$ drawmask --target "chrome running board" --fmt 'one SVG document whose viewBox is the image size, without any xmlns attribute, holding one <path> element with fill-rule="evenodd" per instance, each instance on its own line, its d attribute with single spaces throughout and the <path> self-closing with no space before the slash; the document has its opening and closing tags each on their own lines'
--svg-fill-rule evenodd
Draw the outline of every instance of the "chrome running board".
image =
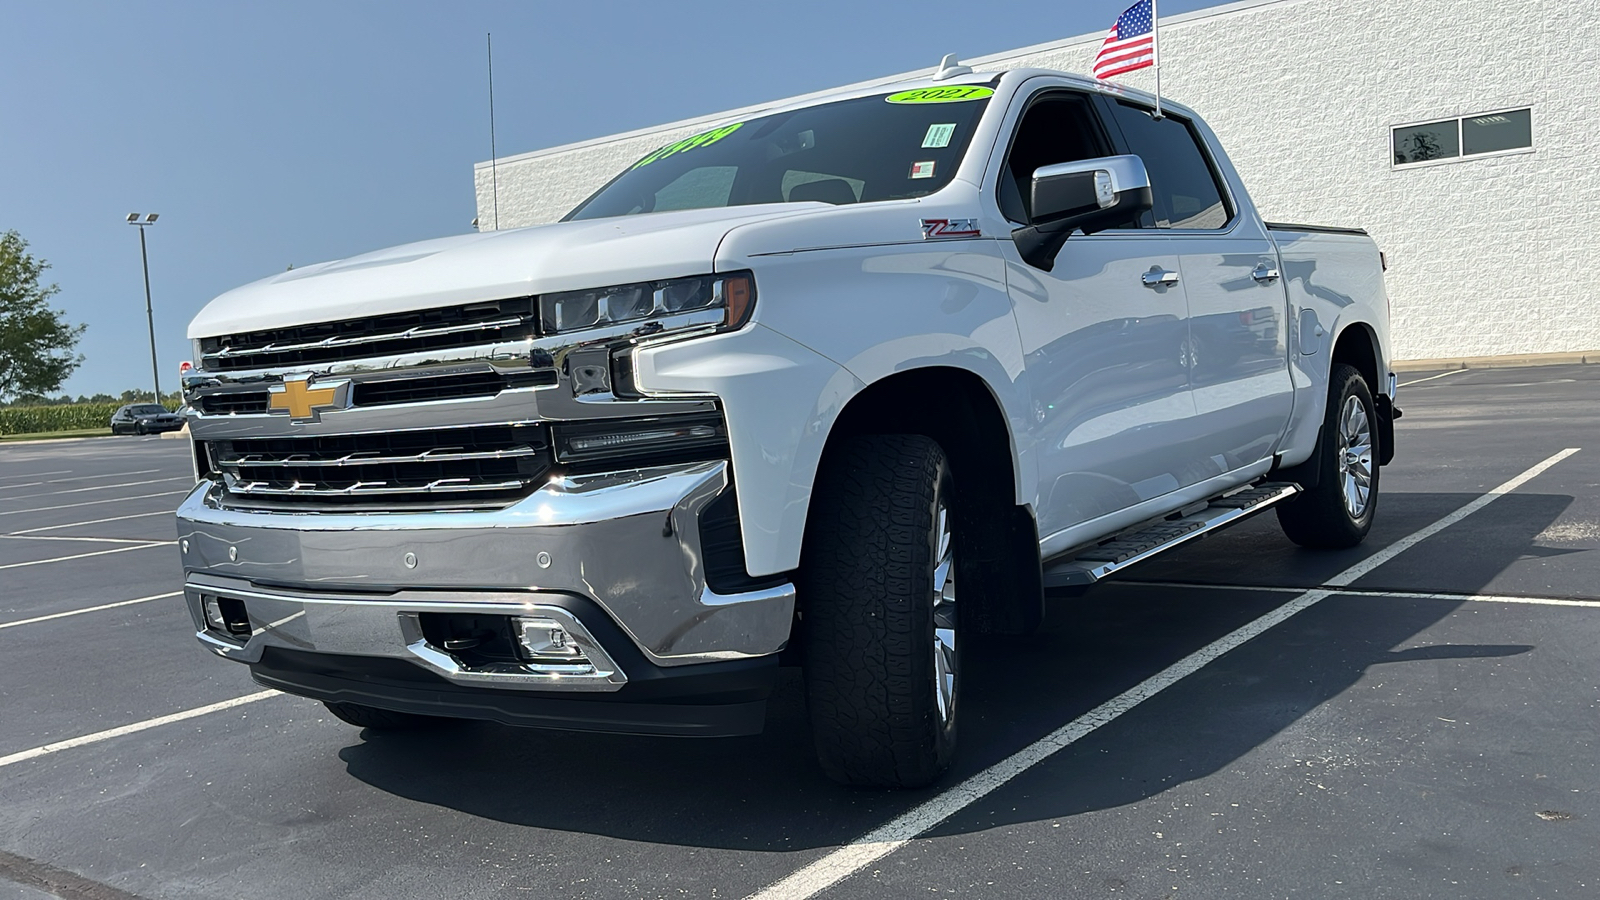
<svg viewBox="0 0 1600 900">
<path fill-rule="evenodd" d="M 1045 565 L 1044 582 L 1046 589 L 1088 586 L 1141 561 L 1242 520 L 1296 494 L 1301 490 L 1298 485 L 1286 483 L 1264 483 L 1212 499 L 1202 508 L 1187 515 L 1179 514 L 1130 529 L 1096 544 L 1080 548 L 1071 556 Z"/>
</svg>

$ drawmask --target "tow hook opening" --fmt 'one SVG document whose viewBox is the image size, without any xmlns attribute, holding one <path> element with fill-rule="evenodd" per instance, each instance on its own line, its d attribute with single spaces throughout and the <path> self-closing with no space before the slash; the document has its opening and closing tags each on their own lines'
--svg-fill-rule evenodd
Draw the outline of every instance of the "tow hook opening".
<svg viewBox="0 0 1600 900">
<path fill-rule="evenodd" d="M 208 630 L 216 634 L 242 642 L 248 640 L 251 634 L 251 627 L 244 601 L 234 598 L 207 594 L 203 596 L 203 604 Z"/>
</svg>

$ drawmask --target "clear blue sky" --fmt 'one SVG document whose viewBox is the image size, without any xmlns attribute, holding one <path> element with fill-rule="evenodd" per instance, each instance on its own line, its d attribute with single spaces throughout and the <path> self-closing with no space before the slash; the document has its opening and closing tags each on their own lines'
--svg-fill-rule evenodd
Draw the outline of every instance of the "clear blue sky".
<svg viewBox="0 0 1600 900">
<path fill-rule="evenodd" d="M 0 29 L 0 230 L 16 229 L 53 268 L 47 276 L 62 287 L 55 304 L 89 328 L 80 346 L 88 361 L 64 386 L 73 395 L 149 387 L 150 373 L 137 235 L 122 219 L 133 210 L 161 214 L 147 236 L 163 388 L 174 390 L 178 363 L 189 356 L 186 323 L 212 297 L 232 287 L 296 266 L 416 240 L 468 231 L 474 215 L 472 163 L 489 158 L 484 35 L 494 32 L 497 147 L 504 156 L 933 65 L 947 52 L 976 56 L 1105 29 L 1131 0 L 990 3 L 748 2 L 607 3 L 453 2 L 104 3 L 9 0 Z M 1217 0 L 1164 0 L 1163 17 L 1215 4 Z"/>
</svg>

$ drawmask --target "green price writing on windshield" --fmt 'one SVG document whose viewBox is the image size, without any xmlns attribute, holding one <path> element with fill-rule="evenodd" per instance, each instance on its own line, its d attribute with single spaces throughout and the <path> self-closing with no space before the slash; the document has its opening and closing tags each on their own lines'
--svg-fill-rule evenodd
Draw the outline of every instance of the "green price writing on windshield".
<svg viewBox="0 0 1600 900">
<path fill-rule="evenodd" d="M 743 123 L 735 123 L 695 135 L 659 149 L 634 164 L 633 169 L 642 167 L 660 159 L 685 151 L 711 145 L 721 140 L 739 129 Z"/>
<path fill-rule="evenodd" d="M 940 103 L 984 99 L 992 96 L 994 92 L 992 88 L 976 86 L 950 86 L 946 87 L 927 88 L 904 91 L 889 95 L 885 99 L 890 103 L 902 104 L 915 103 Z"/>
</svg>

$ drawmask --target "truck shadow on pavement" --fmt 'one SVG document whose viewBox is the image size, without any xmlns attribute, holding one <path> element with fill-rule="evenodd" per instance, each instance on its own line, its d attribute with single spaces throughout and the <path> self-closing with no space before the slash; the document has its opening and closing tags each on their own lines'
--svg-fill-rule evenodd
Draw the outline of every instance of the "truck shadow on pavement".
<svg viewBox="0 0 1600 900">
<path fill-rule="evenodd" d="M 803 850 L 845 843 L 940 790 L 892 792 L 847 789 L 826 780 L 813 760 L 799 679 L 790 671 L 770 703 L 765 733 L 747 738 L 698 740 L 542 732 L 473 722 L 421 734 L 365 732 L 339 753 L 350 775 L 394 795 L 509 824 L 674 845 L 770 851 Z M 1397 650 L 1461 605 L 1447 601 L 1333 597 L 1244 645 L 1019 777 L 1033 789 L 1002 821 L 1055 818 L 1135 803 L 1182 783 L 1215 774 L 1358 683 L 1373 667 L 1486 659 L 1526 653 L 1529 645 L 1440 645 Z M 1053 598 L 1044 630 L 1026 637 L 971 636 L 966 646 L 961 759 L 940 786 L 947 787 L 1020 749 L 1220 637 L 1290 600 L 1292 593 L 1143 584 L 1132 580 L 1106 584 L 1079 598 Z M 1363 548 L 1326 553 L 1301 550 L 1284 539 L 1269 514 L 1230 532 L 1175 551 L 1137 574 L 1147 580 L 1310 587 L 1475 498 L 1473 494 L 1389 493 L 1378 527 Z M 1439 575 L 1439 590 L 1469 593 L 1534 549 L 1534 539 L 1571 504 L 1571 496 L 1510 494 L 1495 502 L 1499 541 L 1462 548 L 1470 564 Z M 940 826 L 934 833 L 963 833 L 995 827 L 995 818 L 976 814 L 982 802 Z M 1452 539 L 1449 529 L 1426 543 Z"/>
</svg>

